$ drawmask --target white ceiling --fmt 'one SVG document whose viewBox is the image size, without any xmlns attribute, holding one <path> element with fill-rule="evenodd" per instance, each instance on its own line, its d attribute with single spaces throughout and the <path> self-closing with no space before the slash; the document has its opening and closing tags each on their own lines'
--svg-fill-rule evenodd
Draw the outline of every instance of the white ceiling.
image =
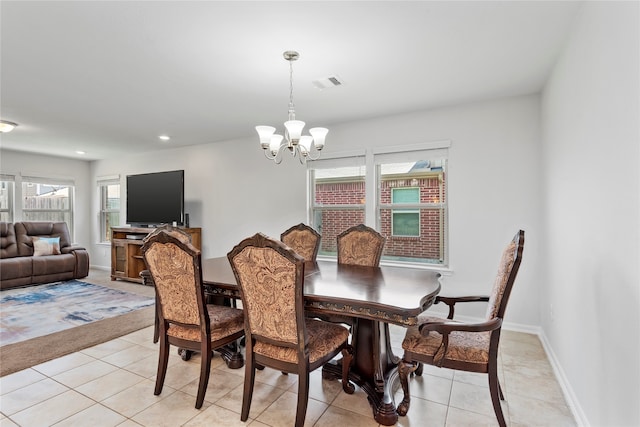
<svg viewBox="0 0 640 427">
<path fill-rule="evenodd" d="M 287 117 L 289 94 L 289 66 L 281 54 L 286 50 L 298 50 L 302 56 L 294 65 L 294 99 L 298 119 L 306 121 L 308 127 L 322 126 L 480 100 L 539 92 L 566 40 L 581 3 L 558 1 L 433 1 L 277 2 L 215 1 L 27 2 L 3 0 L 0 4 L 1 66 L 0 118 L 20 123 L 15 131 L 1 136 L 1 148 L 88 159 L 100 159 L 131 153 L 255 136 L 254 125 L 269 124 L 281 128 Z M 341 77 L 344 85 L 319 91 L 311 81 L 333 75 Z M 159 134 L 171 135 L 171 142 L 158 141 Z M 87 151 L 82 157 L 75 150 Z"/>
</svg>

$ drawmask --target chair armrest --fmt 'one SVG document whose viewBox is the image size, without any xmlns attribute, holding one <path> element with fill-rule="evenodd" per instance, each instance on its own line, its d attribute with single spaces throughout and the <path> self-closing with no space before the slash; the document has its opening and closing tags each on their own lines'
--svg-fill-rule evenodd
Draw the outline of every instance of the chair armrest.
<svg viewBox="0 0 640 427">
<path fill-rule="evenodd" d="M 459 302 L 489 302 L 489 296 L 469 296 L 453 297 L 437 296 L 434 302 L 435 305 L 441 302 L 445 303 L 449 308 L 448 319 L 453 319 L 454 317 L 455 304 Z"/>
<path fill-rule="evenodd" d="M 449 322 L 445 321 L 441 322 L 427 322 L 420 325 L 419 328 L 420 332 L 425 335 L 430 331 L 434 331 L 443 334 L 443 335 L 448 334 L 453 331 L 474 332 L 484 332 L 496 330 L 502 325 L 502 318 L 496 318 L 480 323 L 471 323 Z"/>
<path fill-rule="evenodd" d="M 439 347 L 433 357 L 434 364 L 441 368 L 448 350 L 449 338 L 449 334 L 454 331 L 473 332 L 484 332 L 496 330 L 501 327 L 502 319 L 497 317 L 487 321 L 479 323 L 464 323 L 444 321 L 442 322 L 427 322 L 419 326 L 419 330 L 422 335 L 425 336 L 431 331 L 436 331 L 442 335 L 442 339 Z"/>
</svg>

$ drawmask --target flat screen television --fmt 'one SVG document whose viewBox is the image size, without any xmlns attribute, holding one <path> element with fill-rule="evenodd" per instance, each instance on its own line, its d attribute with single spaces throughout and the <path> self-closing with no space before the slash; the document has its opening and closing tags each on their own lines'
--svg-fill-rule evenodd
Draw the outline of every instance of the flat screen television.
<svg viewBox="0 0 640 427">
<path fill-rule="evenodd" d="M 126 222 L 132 226 L 143 227 L 152 227 L 175 222 L 179 225 L 183 225 L 184 221 L 184 170 L 171 171 L 131 175 L 127 176 Z"/>
</svg>

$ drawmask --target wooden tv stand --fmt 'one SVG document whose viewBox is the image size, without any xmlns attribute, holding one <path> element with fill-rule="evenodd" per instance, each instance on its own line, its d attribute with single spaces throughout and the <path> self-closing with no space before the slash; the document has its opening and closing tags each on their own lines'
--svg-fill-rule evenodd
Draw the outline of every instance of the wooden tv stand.
<svg viewBox="0 0 640 427">
<path fill-rule="evenodd" d="M 126 227 L 115 227 L 111 229 L 111 280 L 119 279 L 139 283 L 144 283 L 139 273 L 147 268 L 141 254 L 142 239 L 156 229 L 152 228 Z M 201 249 L 201 228 L 180 228 L 190 234 L 192 243 L 196 248 Z"/>
</svg>

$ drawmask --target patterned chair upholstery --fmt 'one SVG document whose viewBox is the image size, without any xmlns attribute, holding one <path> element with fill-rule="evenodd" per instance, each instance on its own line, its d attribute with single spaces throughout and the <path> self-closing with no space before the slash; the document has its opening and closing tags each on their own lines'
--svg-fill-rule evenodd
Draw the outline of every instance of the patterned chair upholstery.
<svg viewBox="0 0 640 427">
<path fill-rule="evenodd" d="M 295 426 L 302 427 L 305 419 L 309 392 L 309 372 L 315 370 L 342 352 L 343 357 L 342 372 L 343 389 L 352 394 L 355 388 L 348 381 L 348 374 L 353 355 L 351 347 L 347 343 L 349 332 L 345 327 L 305 317 L 303 296 L 304 276 L 304 259 L 281 242 L 259 233 L 243 240 L 229 252 L 228 257 L 240 289 L 245 318 L 246 354 L 245 377 L 241 420 L 246 421 L 249 414 L 255 378 L 256 367 L 269 367 L 287 373 L 298 374 L 298 400 Z"/>
<path fill-rule="evenodd" d="M 302 223 L 291 227 L 281 234 L 280 240 L 292 249 L 306 261 L 315 261 L 320 247 L 321 235 L 314 229 Z"/>
<path fill-rule="evenodd" d="M 244 319 L 242 310 L 230 307 L 206 304 L 202 285 L 201 254 L 190 242 L 189 236 L 181 230 L 167 226 L 156 229 L 144 239 L 142 249 L 143 256 L 156 291 L 157 314 L 159 322 L 159 360 L 154 394 L 159 395 L 162 390 L 167 370 L 170 344 L 183 349 L 201 352 L 201 366 L 199 383 L 195 407 L 202 408 L 209 378 L 211 358 L 215 349 L 231 343 L 244 335 Z"/>
<path fill-rule="evenodd" d="M 488 373 L 489 389 L 496 417 L 500 426 L 506 426 L 500 402 L 504 397 L 498 380 L 497 369 L 498 348 L 502 324 L 507 304 L 521 261 L 524 243 L 524 231 L 520 230 L 504 250 L 502 256 L 492 292 L 490 296 L 448 297 L 436 297 L 435 303 L 443 302 L 449 306 L 448 319 L 424 316 L 419 318 L 418 326 L 409 327 L 402 344 L 404 351 L 403 359 L 399 366 L 399 376 L 405 396 L 396 411 L 401 415 L 406 415 L 410 405 L 409 376 L 414 370 L 418 376 L 422 374 L 422 363 L 458 370 L 484 373 Z M 454 320 L 454 308 L 456 303 L 471 302 L 476 301 L 488 302 L 485 321 L 480 323 L 463 323 Z"/>
<path fill-rule="evenodd" d="M 385 238 L 375 230 L 363 224 L 359 224 L 344 231 L 337 236 L 337 258 L 339 264 L 359 265 L 368 266 L 378 266 L 384 248 Z"/>
</svg>

